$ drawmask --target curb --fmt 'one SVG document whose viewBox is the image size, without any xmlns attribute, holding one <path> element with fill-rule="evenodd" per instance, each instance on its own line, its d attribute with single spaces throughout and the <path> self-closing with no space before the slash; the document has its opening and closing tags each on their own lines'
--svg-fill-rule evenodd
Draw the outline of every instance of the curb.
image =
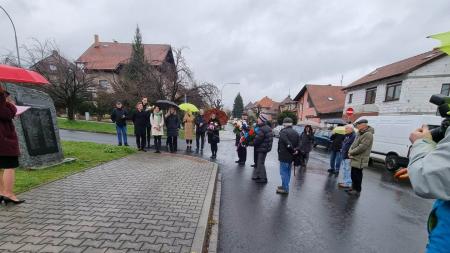
<svg viewBox="0 0 450 253">
<path fill-rule="evenodd" d="M 218 248 L 219 244 L 218 245 L 219 235 L 219 220 L 220 216 L 221 194 L 221 185 L 222 175 L 223 174 L 219 173 L 216 185 L 216 191 L 214 203 L 214 206 L 210 223 L 211 227 L 210 228 L 210 234 L 208 248 L 208 253 L 214 253 L 218 252 Z"/>
<path fill-rule="evenodd" d="M 213 171 L 210 179 L 208 188 L 203 205 L 199 220 L 195 234 L 193 239 L 193 243 L 191 249 L 191 253 L 200 253 L 204 252 L 206 243 L 207 241 L 207 237 L 208 223 L 213 202 L 214 192 L 217 180 L 218 170 L 218 166 L 215 162 L 213 165 Z"/>
</svg>

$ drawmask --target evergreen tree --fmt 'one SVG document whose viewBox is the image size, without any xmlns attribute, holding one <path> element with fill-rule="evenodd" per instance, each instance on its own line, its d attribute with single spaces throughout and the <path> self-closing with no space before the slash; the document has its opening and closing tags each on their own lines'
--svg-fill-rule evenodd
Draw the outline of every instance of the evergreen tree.
<svg viewBox="0 0 450 253">
<path fill-rule="evenodd" d="M 234 101 L 232 114 L 234 118 L 241 118 L 244 110 L 243 100 L 240 94 L 241 93 L 238 93 Z"/>
<path fill-rule="evenodd" d="M 142 85 L 144 85 L 147 76 L 150 70 L 150 66 L 145 56 L 144 50 L 144 46 L 142 43 L 142 38 L 139 27 L 137 25 L 134 39 L 132 45 L 132 50 L 130 58 L 128 63 L 124 67 L 125 79 L 139 94 L 135 94 L 140 96 L 143 94 L 140 94 L 143 89 Z"/>
</svg>

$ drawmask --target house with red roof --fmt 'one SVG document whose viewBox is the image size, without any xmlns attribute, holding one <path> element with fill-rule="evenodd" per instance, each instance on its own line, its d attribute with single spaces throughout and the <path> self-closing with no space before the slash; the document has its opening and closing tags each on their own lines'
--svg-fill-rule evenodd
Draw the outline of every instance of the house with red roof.
<svg viewBox="0 0 450 253">
<path fill-rule="evenodd" d="M 345 94 L 341 86 L 332 85 L 330 84 L 326 85 L 306 84 L 303 87 L 294 99 L 298 103 L 297 108 L 297 112 L 299 121 L 312 121 L 324 125 L 326 120 L 342 119 L 342 114 L 345 102 Z"/>
<path fill-rule="evenodd" d="M 267 96 L 266 96 L 261 99 L 255 102 L 254 103 L 250 102 L 244 107 L 244 109 L 247 113 L 245 114 L 250 115 L 255 115 L 255 116 L 260 113 L 262 113 L 271 121 L 276 120 L 277 116 L 280 112 L 279 107 L 280 107 L 280 103 L 273 100 Z"/>
<path fill-rule="evenodd" d="M 345 109 L 350 108 L 354 109 L 354 114 L 350 119 L 355 120 L 359 117 L 365 115 L 395 115 L 426 114 L 435 115 L 437 110 L 435 105 L 428 102 L 432 94 L 442 94 L 448 96 L 450 91 L 450 56 L 438 50 L 433 50 L 421 54 L 386 65 L 378 68 L 366 75 L 353 82 L 344 88 L 346 94 L 345 105 Z"/>
<path fill-rule="evenodd" d="M 123 66 L 129 61 L 132 51 L 132 43 L 106 42 L 101 42 L 98 35 L 94 35 L 94 43 L 76 60 L 76 64 L 81 64 L 86 72 L 92 74 L 97 85 L 97 89 L 102 89 L 111 92 L 113 84 L 119 81 L 122 75 Z M 163 44 L 143 44 L 144 48 L 144 53 L 148 62 L 153 67 L 160 72 L 163 78 L 171 78 L 175 71 L 175 64 L 171 46 Z"/>
</svg>

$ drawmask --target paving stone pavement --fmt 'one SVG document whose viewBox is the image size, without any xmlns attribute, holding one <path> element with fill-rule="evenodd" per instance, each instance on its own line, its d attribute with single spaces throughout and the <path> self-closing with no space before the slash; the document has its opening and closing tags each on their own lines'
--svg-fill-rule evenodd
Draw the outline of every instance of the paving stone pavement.
<svg viewBox="0 0 450 253">
<path fill-rule="evenodd" d="M 28 202 L 18 206 L 9 205 L 0 207 L 0 252 L 164 252 L 190 252 L 211 178 L 216 176 L 214 164 L 197 158 L 166 154 L 157 155 L 148 153 L 141 153 L 113 161 L 40 187 L 19 196 Z"/>
</svg>

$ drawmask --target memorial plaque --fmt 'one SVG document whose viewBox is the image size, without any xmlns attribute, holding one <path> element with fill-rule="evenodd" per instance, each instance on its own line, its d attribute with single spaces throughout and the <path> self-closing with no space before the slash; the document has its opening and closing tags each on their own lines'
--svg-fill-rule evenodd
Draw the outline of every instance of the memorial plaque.
<svg viewBox="0 0 450 253">
<path fill-rule="evenodd" d="M 50 109 L 46 108 L 31 108 L 21 115 L 21 121 L 24 133 L 25 140 L 27 144 L 27 148 L 30 156 L 35 156 L 55 153 L 59 152 L 56 135 L 55 134 L 55 129 L 53 125 L 52 116 Z"/>
</svg>

